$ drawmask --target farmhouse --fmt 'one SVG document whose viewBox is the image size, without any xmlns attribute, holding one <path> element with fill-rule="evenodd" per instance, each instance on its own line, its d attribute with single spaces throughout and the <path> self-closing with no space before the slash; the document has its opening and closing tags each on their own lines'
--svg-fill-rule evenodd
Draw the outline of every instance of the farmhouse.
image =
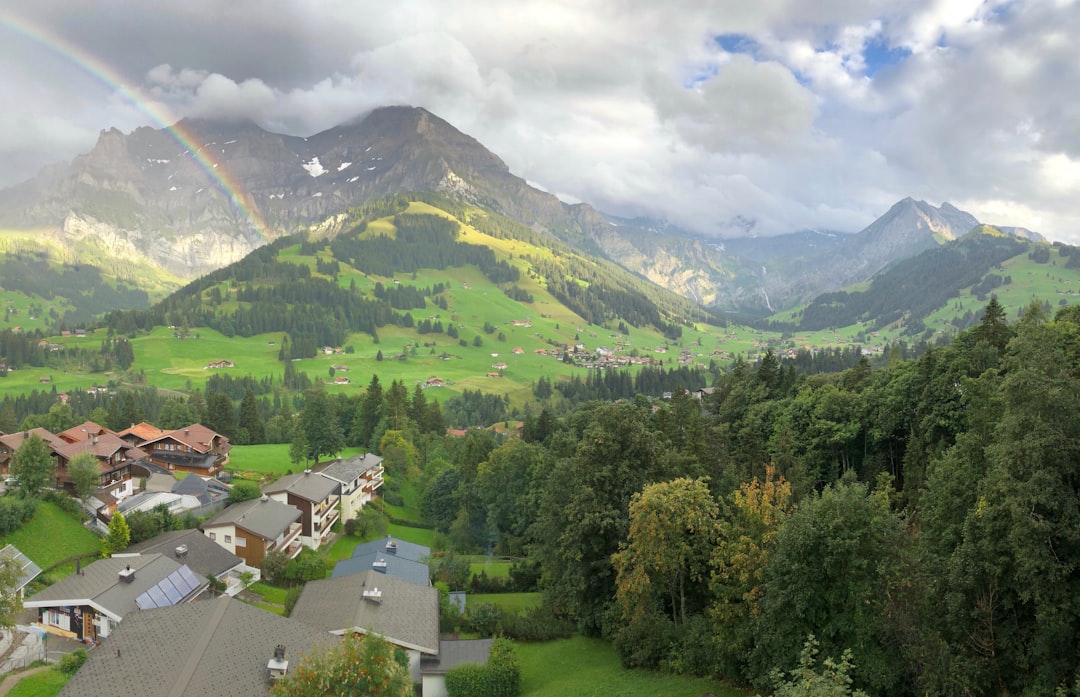
<svg viewBox="0 0 1080 697">
<path fill-rule="evenodd" d="M 130 546 L 125 552 L 144 554 L 159 553 L 186 565 L 197 574 L 208 577 L 212 576 L 226 584 L 226 594 L 235 595 L 244 587 L 238 576 L 245 571 L 251 571 L 256 581 L 260 576 L 260 569 L 246 567 L 243 559 L 223 548 L 195 529 L 164 532 L 151 539 Z"/>
<path fill-rule="evenodd" d="M 235 367 L 235 363 L 232 361 L 223 359 L 223 360 L 214 361 L 204 366 L 204 369 L 214 369 L 231 368 Z"/>
<path fill-rule="evenodd" d="M 228 462 L 228 456 L 231 446 L 229 439 L 200 424 L 193 424 L 185 428 L 164 432 L 139 444 L 142 449 L 147 452 L 147 461 L 168 469 L 212 476 L 221 471 Z"/>
</svg>

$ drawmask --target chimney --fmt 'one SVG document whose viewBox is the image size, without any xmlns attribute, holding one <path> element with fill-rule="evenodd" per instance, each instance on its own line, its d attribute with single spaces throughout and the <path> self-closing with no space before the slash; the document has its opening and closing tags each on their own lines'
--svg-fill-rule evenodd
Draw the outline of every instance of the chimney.
<svg viewBox="0 0 1080 697">
<path fill-rule="evenodd" d="M 385 550 L 389 553 L 396 554 L 397 548 L 397 541 L 392 539 L 388 536 L 385 547 Z"/>
<path fill-rule="evenodd" d="M 387 567 L 387 561 L 382 558 L 377 558 L 373 563 L 374 570 L 382 573 L 386 573 Z"/>
<path fill-rule="evenodd" d="M 267 667 L 269 674 L 269 678 L 271 682 L 277 681 L 282 679 L 286 676 L 288 669 L 288 662 L 285 658 L 285 646 L 279 643 L 274 650 L 272 659 L 268 662 Z"/>
<path fill-rule="evenodd" d="M 78 576 L 84 575 L 82 574 L 81 565 L 81 557 L 76 559 L 76 570 L 75 574 Z"/>
<path fill-rule="evenodd" d="M 129 563 L 124 570 L 119 571 L 119 581 L 125 583 L 132 583 L 135 579 L 135 572 L 131 568 Z"/>
<path fill-rule="evenodd" d="M 306 476 L 311 474 L 312 470 L 310 469 L 305 469 L 304 473 L 305 475 Z"/>
<path fill-rule="evenodd" d="M 98 437 L 96 436 L 95 435 L 92 439 L 92 445 L 94 445 L 98 444 Z"/>
<path fill-rule="evenodd" d="M 28 431 L 24 431 L 23 438 L 25 439 L 23 440 L 28 439 L 29 433 Z"/>
<path fill-rule="evenodd" d="M 184 432 L 186 436 L 187 435 L 190 435 L 190 428 L 185 428 Z"/>
<path fill-rule="evenodd" d="M 382 591 L 380 591 L 376 586 L 369 590 L 367 589 L 362 591 L 362 598 L 377 604 L 381 604 Z"/>
<path fill-rule="evenodd" d="M 187 544 L 181 544 L 175 548 L 175 554 L 177 558 L 183 558 L 187 556 L 188 552 L 188 548 Z"/>
<path fill-rule="evenodd" d="M 261 502 L 265 503 L 269 500 L 269 496 L 268 495 L 264 493 L 260 498 Z"/>
</svg>

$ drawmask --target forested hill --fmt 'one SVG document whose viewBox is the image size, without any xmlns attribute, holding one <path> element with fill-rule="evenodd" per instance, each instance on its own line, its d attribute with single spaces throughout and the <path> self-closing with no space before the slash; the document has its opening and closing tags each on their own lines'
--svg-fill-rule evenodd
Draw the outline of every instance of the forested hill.
<svg viewBox="0 0 1080 697">
<path fill-rule="evenodd" d="M 342 232 L 325 238 L 301 234 L 280 239 L 233 264 L 190 283 L 149 310 L 111 313 L 106 323 L 120 333 L 164 325 L 212 328 L 226 334 L 246 337 L 267 332 L 285 332 L 291 339 L 292 358 L 310 357 L 318 346 L 342 346 L 350 333 L 361 332 L 374 335 L 385 325 L 413 326 L 412 312 L 431 306 L 446 308 L 444 293 L 452 284 L 443 271 L 465 267 L 475 268 L 512 300 L 522 303 L 521 317 L 533 314 L 534 289 L 541 289 L 585 323 L 601 326 L 648 327 L 676 339 L 687 322 L 720 321 L 696 305 L 605 261 L 587 256 L 511 220 L 428 193 L 387 198 L 352 212 Z M 409 274 L 409 283 L 394 279 L 394 275 Z"/>
</svg>

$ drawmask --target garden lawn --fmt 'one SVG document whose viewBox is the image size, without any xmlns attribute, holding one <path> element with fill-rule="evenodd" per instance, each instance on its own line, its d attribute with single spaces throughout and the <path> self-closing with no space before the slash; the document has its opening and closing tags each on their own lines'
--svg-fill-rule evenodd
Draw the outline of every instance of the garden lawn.
<svg viewBox="0 0 1080 697">
<path fill-rule="evenodd" d="M 8 697 L 55 697 L 71 678 L 56 668 L 37 673 L 26 677 L 21 680 L 7 693 Z"/>
<path fill-rule="evenodd" d="M 568 639 L 537 643 L 515 643 L 522 670 L 522 697 L 684 697 L 713 693 L 719 697 L 749 697 L 751 693 L 735 689 L 715 680 L 674 676 L 639 670 L 629 670 L 622 667 L 611 645 L 600 639 L 575 637 Z"/>
<path fill-rule="evenodd" d="M 434 539 L 435 535 L 434 530 L 428 529 L 405 526 L 392 523 L 388 527 L 388 533 L 394 537 L 404 541 L 429 547 L 433 546 Z"/>
<path fill-rule="evenodd" d="M 542 601 L 542 594 L 537 592 L 530 593 L 510 593 L 482 594 L 468 593 L 467 598 L 467 604 L 491 603 L 508 612 L 519 613 L 531 608 L 539 606 Z"/>
<path fill-rule="evenodd" d="M 233 446 L 230 452 L 228 470 L 235 472 L 256 472 L 262 474 L 284 475 L 289 472 L 298 472 L 304 469 L 304 463 L 292 463 L 289 456 L 290 444 L 265 444 L 263 445 L 243 445 Z M 346 448 L 337 455 L 342 458 L 346 458 L 366 452 L 363 448 Z"/>
<path fill-rule="evenodd" d="M 514 562 L 495 557 L 470 557 L 470 574 L 475 575 L 485 572 L 487 577 L 492 578 L 509 578 L 509 571 Z"/>
<path fill-rule="evenodd" d="M 47 569 L 58 561 L 76 555 L 99 551 L 101 546 L 100 538 L 82 526 L 80 522 L 51 502 L 43 501 L 39 503 L 34 517 L 19 529 L 0 538 L 0 546 L 12 544 L 43 569 Z"/>
</svg>

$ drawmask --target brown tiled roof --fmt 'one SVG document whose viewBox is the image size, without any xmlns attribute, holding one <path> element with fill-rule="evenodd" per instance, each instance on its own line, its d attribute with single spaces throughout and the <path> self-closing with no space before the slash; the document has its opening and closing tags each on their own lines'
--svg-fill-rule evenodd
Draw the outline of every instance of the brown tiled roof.
<svg viewBox="0 0 1080 697">
<path fill-rule="evenodd" d="M 107 433 L 112 434 L 113 432 L 106 428 L 92 421 L 88 421 L 68 429 L 57 434 L 58 437 L 69 442 L 76 442 L 89 439 L 95 436 L 99 436 Z"/>
<path fill-rule="evenodd" d="M 166 432 L 147 422 L 141 422 L 121 431 L 117 434 L 121 437 L 132 435 L 142 441 L 149 441 L 165 433 Z"/>
</svg>

